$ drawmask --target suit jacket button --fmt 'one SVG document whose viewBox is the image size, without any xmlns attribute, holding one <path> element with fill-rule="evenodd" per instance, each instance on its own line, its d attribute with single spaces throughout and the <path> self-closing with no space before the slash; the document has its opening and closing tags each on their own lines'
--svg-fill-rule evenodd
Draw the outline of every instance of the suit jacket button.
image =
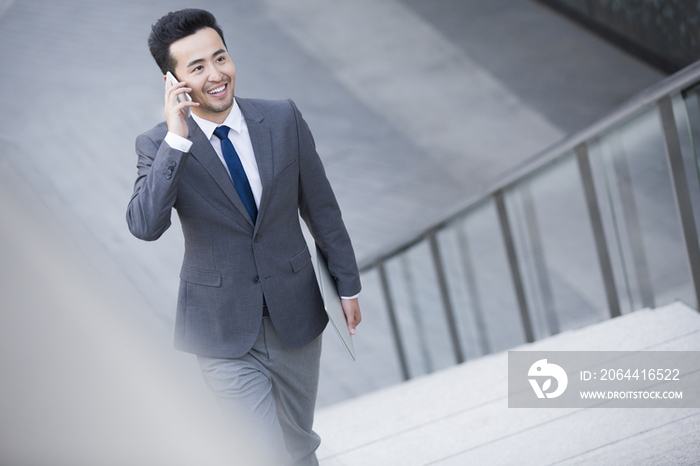
<svg viewBox="0 0 700 466">
<path fill-rule="evenodd" d="M 256 284 L 260 282 L 260 280 L 259 276 L 257 276 L 253 278 L 253 283 L 257 283 Z"/>
<path fill-rule="evenodd" d="M 254 242 L 259 242 L 260 238 L 260 237 L 261 236 L 256 234 L 254 238 Z"/>
</svg>

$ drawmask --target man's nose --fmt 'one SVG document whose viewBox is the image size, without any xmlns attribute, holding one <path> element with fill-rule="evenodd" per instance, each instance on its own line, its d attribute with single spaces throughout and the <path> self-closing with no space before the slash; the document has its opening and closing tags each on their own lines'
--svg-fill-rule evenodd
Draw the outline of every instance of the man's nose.
<svg viewBox="0 0 700 466">
<path fill-rule="evenodd" d="M 223 76 L 223 75 L 217 68 L 213 68 L 210 73 L 208 79 L 210 81 L 214 82 L 218 82 L 222 80 Z"/>
</svg>

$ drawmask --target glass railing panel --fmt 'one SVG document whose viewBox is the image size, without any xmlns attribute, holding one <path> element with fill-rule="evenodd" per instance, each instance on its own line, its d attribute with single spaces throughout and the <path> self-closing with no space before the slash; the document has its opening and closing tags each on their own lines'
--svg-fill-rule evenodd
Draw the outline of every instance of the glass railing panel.
<svg viewBox="0 0 700 466">
<path fill-rule="evenodd" d="M 688 91 L 684 96 L 677 95 L 673 100 L 674 115 L 677 123 L 686 176 L 688 183 L 696 228 L 700 234 L 700 168 L 698 164 L 700 153 L 700 85 Z"/>
<path fill-rule="evenodd" d="M 428 240 L 423 240 L 416 245 L 386 262 L 385 268 L 394 304 L 398 327 L 402 338 L 410 376 L 413 377 L 451 366 L 456 362 L 441 297 L 430 246 Z"/>
<path fill-rule="evenodd" d="M 603 320 L 609 315 L 607 303 L 584 191 L 575 156 L 570 152 L 554 164 L 517 184 L 506 192 L 505 198 L 534 332 L 536 340 L 563 330 L 580 327 Z"/>
<path fill-rule="evenodd" d="M 525 342 L 523 316 L 534 329 L 532 340 L 646 307 L 655 308 L 679 300 L 697 306 L 688 256 L 700 257 L 696 243 L 684 241 L 683 233 L 700 235 L 700 97 L 697 65 L 645 92 L 602 121 L 541 154 L 529 165 L 501 180 L 481 196 L 482 200 L 450 218 L 444 227 L 429 227 L 421 236 L 391 250 L 413 247 L 381 258 L 367 270 L 380 283 L 367 286 L 367 302 L 372 301 L 392 331 L 399 372 L 407 379 L 454 364 L 459 359 L 507 349 Z M 675 129 L 679 137 L 664 138 L 663 128 Z M 688 220 L 691 204 L 697 232 Z M 683 174 L 687 179 L 689 193 L 685 193 Z M 681 92 L 692 81 L 696 87 Z M 674 183 L 681 187 L 676 195 Z"/>
<path fill-rule="evenodd" d="M 490 199 L 452 222 L 438 234 L 438 239 L 461 345 L 467 359 L 507 349 L 525 342 L 505 249 L 494 202 Z"/>
<path fill-rule="evenodd" d="M 608 132 L 589 144 L 589 153 L 606 234 L 611 253 L 616 282 L 623 312 L 660 306 L 679 300 L 689 303 L 694 303 L 692 285 L 668 164 L 658 107 L 652 107 L 624 124 Z"/>
<path fill-rule="evenodd" d="M 400 362 L 399 350 L 395 341 L 388 311 L 377 268 L 373 268 L 361 274 L 362 288 L 359 298 L 362 316 L 362 322 L 357 328 L 356 334 L 353 338 L 357 359 L 353 365 L 357 366 L 352 372 L 354 377 L 367 375 L 361 383 L 365 386 L 372 384 L 372 389 L 393 384 L 403 379 Z M 343 371 L 344 367 L 337 367 L 336 370 Z M 340 342 L 334 342 L 335 346 L 340 347 Z M 372 360 L 367 359 L 367 355 L 372 355 Z M 336 377 L 344 377 L 341 373 Z M 347 384 L 352 387 L 352 381 Z M 335 339 L 335 335 L 329 338 Z"/>
</svg>

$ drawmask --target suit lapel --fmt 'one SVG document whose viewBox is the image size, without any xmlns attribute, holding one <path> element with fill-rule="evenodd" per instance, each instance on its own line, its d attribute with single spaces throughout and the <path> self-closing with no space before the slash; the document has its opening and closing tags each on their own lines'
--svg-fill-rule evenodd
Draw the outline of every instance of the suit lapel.
<svg viewBox="0 0 700 466">
<path fill-rule="evenodd" d="M 256 107 L 245 99 L 236 98 L 247 125 L 263 189 L 257 216 L 256 225 L 260 225 L 264 217 L 267 204 L 272 193 L 273 175 L 274 171 L 272 151 L 271 134 L 269 126 L 264 121 L 264 115 L 260 113 Z"/>
<path fill-rule="evenodd" d="M 205 169 L 224 193 L 239 211 L 249 226 L 253 226 L 252 221 L 244 205 L 236 191 L 230 176 L 216 153 L 212 147 L 210 142 L 193 119 L 189 117 L 188 122 L 191 137 L 190 138 L 193 143 L 190 153 Z"/>
</svg>

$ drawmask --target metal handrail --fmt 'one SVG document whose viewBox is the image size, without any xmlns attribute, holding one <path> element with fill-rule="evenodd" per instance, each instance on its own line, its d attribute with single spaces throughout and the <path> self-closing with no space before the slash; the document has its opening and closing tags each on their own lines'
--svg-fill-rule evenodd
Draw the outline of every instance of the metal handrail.
<svg viewBox="0 0 700 466">
<path fill-rule="evenodd" d="M 437 217 L 428 220 L 425 226 L 401 236 L 389 245 L 381 247 L 379 251 L 362 258 L 358 261 L 360 271 L 364 272 L 408 249 L 452 221 L 475 207 L 498 191 L 503 190 L 538 171 L 573 150 L 577 146 L 612 128 L 645 109 L 656 104 L 661 97 L 684 89 L 700 80 L 700 60 L 642 91 L 618 107 L 609 114 L 588 127 L 554 144 L 524 161 L 487 184 L 484 188 L 447 208 Z"/>
<path fill-rule="evenodd" d="M 653 107 L 658 107 L 674 195 L 687 254 L 696 302 L 700 304 L 700 250 L 690 194 L 671 99 L 682 92 L 700 84 L 700 60 L 692 65 L 663 80 L 640 93 L 591 126 L 568 137 L 537 154 L 502 175 L 477 192 L 449 207 L 425 226 L 407 234 L 381 251 L 361 260 L 359 264 L 361 272 L 378 271 L 383 294 L 403 379 L 410 378 L 407 356 L 385 267 L 386 262 L 424 241 L 429 244 L 439 292 L 454 359 L 458 363 L 465 360 L 459 338 L 456 321 L 437 235 L 440 231 L 488 201 L 492 201 L 496 209 L 523 329 L 525 341 L 530 342 L 535 340 L 529 306 L 525 294 L 524 283 L 503 194 L 522 181 L 568 156 L 576 159 L 583 187 L 607 302 L 611 319 L 621 315 L 620 304 L 613 275 L 612 265 L 602 221 L 589 160 L 588 145 L 603 135 Z M 550 332 L 558 333 L 556 321 L 551 319 Z"/>
</svg>

